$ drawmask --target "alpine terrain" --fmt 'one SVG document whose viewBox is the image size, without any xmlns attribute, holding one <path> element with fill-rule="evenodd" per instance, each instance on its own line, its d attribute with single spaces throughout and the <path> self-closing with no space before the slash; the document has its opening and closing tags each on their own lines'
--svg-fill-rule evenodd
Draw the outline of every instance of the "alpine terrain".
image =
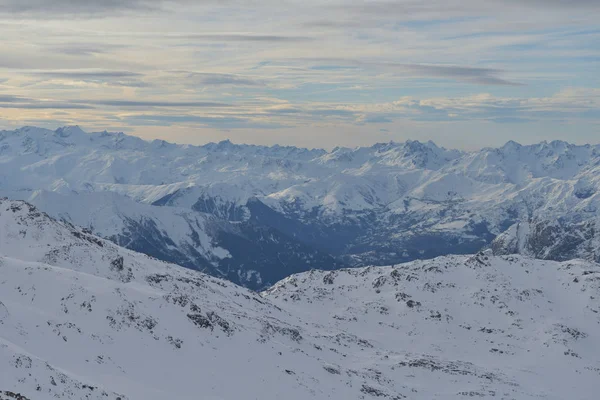
<svg viewBox="0 0 600 400">
<path fill-rule="evenodd" d="M 513 256 L 492 256 L 489 251 L 470 256 L 449 256 L 392 266 L 305 272 L 288 277 L 260 294 L 220 279 L 173 265 L 121 247 L 67 223 L 55 220 L 26 202 L 0 199 L 0 400 L 98 399 L 416 399 L 596 399 L 600 386 L 600 265 L 585 261 L 554 262 Z"/>
<path fill-rule="evenodd" d="M 578 146 L 559 141 L 526 146 L 511 142 L 500 148 L 468 152 L 442 149 L 431 142 L 382 143 L 366 148 L 336 148 L 331 151 L 275 146 L 237 145 L 227 141 L 200 146 L 178 145 L 157 140 L 150 142 L 120 133 L 86 133 L 74 126 L 52 130 L 30 127 L 0 132 L 0 194 L 10 198 L 26 200 L 52 216 L 84 228 L 119 245 L 173 263 L 221 277 L 253 289 L 263 289 L 292 274 L 308 270 L 391 264 L 449 254 L 472 254 L 490 245 L 497 254 L 519 253 L 560 261 L 579 257 L 598 261 L 596 238 L 600 199 L 600 146 Z"/>
</svg>

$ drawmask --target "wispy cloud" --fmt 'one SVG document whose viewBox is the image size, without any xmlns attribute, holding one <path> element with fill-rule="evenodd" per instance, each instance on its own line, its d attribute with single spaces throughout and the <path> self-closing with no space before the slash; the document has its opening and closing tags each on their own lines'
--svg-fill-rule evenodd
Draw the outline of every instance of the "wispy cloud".
<svg viewBox="0 0 600 400">
<path fill-rule="evenodd" d="M 26 100 L 25 98 L 19 96 L 9 95 L 0 95 L 0 103 L 5 103 L 20 102 Z"/>
<path fill-rule="evenodd" d="M 0 108 L 21 109 L 41 110 L 46 109 L 52 109 L 56 110 L 67 109 L 92 109 L 93 107 L 89 105 L 66 102 L 60 102 L 49 100 L 38 100 L 20 96 L 10 95 L 0 95 Z"/>
<path fill-rule="evenodd" d="M 141 73 L 126 71 L 100 71 L 78 70 L 64 70 L 62 71 L 44 71 L 30 72 L 30 74 L 35 75 L 55 78 L 78 79 L 101 79 L 124 78 L 135 78 L 143 76 Z"/>
<path fill-rule="evenodd" d="M 170 34 L 163 37 L 173 39 L 178 39 L 219 42 L 267 42 L 284 43 L 309 42 L 316 39 L 308 36 L 296 36 L 274 35 L 255 34 L 249 33 L 250 34 L 226 33 L 198 33 L 196 34 Z"/>
<path fill-rule="evenodd" d="M 517 86 L 523 86 L 523 83 L 516 82 L 500 77 L 508 71 L 495 68 L 479 67 L 456 65 L 434 64 L 418 64 L 377 61 L 370 61 L 351 59 L 315 59 L 297 60 L 302 61 L 328 63 L 334 63 L 335 67 L 328 69 L 329 68 L 309 67 L 313 69 L 331 71 L 362 67 L 363 69 L 374 68 L 384 71 L 401 74 L 406 77 L 420 77 L 444 79 L 451 79 L 471 84 L 482 85 Z"/>
<path fill-rule="evenodd" d="M 57 13 L 63 14 L 82 14 L 86 15 L 113 13 L 120 10 L 149 10 L 155 8 L 162 3 L 158 0 L 105 0 L 101 1 L 91 0 L 3 0 L 2 5 L 2 13 L 29 14 L 40 16 Z"/>
<path fill-rule="evenodd" d="M 92 109 L 94 108 L 88 105 L 80 104 L 53 102 L 24 103 L 0 103 L 0 108 L 20 109 L 39 110 L 86 110 Z"/>
<path fill-rule="evenodd" d="M 231 104 L 215 102 L 201 101 L 160 101 L 126 100 L 84 100 L 83 103 L 116 107 L 159 107 L 182 108 L 222 108 L 231 107 Z"/>
<path fill-rule="evenodd" d="M 177 124 L 193 124 L 225 130 L 234 129 L 275 129 L 280 128 L 284 125 L 271 121 L 262 121 L 250 118 L 234 117 L 223 116 L 221 117 L 199 116 L 193 115 L 164 115 L 143 114 L 139 115 L 134 115 L 124 118 L 129 124 L 141 126 L 150 125 L 156 125 L 169 126 Z"/>
<path fill-rule="evenodd" d="M 266 84 L 264 80 L 255 79 L 245 76 L 233 74 L 214 73 L 194 72 L 181 71 L 179 72 L 175 71 L 175 73 L 183 77 L 196 84 L 214 86 L 265 86 Z"/>
<path fill-rule="evenodd" d="M 72 56 L 96 56 L 110 53 L 112 51 L 125 48 L 127 47 L 123 45 L 92 43 L 68 43 L 49 46 L 49 49 L 54 52 Z"/>
<path fill-rule="evenodd" d="M 144 74 L 128 71 L 102 70 L 92 70 L 79 69 L 75 70 L 31 70 L 25 74 L 33 78 L 36 86 L 39 87 L 44 83 L 48 83 L 56 87 L 57 83 L 69 86 L 77 85 L 81 82 L 85 82 L 107 86 L 139 88 L 150 87 L 152 84 L 144 80 Z"/>
<path fill-rule="evenodd" d="M 417 118 L 426 120 L 430 118 L 437 119 L 456 120 L 457 118 L 466 119 L 484 120 L 501 123 L 516 122 L 530 122 L 542 119 L 555 121 L 567 119 L 596 119 L 600 121 L 600 114 L 595 111 L 600 110 L 600 90 L 596 89 L 572 88 L 547 97 L 515 98 L 494 96 L 489 94 L 480 94 L 471 96 L 421 99 L 405 98 L 392 103 L 398 107 L 398 114 L 410 117 L 412 111 Z"/>
<path fill-rule="evenodd" d="M 404 69 L 416 75 L 438 78 L 448 78 L 481 85 L 499 85 L 520 86 L 522 84 L 504 79 L 498 77 L 503 71 L 497 69 L 462 66 L 432 65 L 414 64 L 409 64 L 405 65 L 398 65 L 399 68 Z"/>
</svg>

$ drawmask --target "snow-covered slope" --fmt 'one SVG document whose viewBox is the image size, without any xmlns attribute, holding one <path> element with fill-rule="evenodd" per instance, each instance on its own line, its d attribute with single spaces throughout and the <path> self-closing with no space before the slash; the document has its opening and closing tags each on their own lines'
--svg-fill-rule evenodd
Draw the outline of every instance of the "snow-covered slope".
<svg viewBox="0 0 600 400">
<path fill-rule="evenodd" d="M 226 141 L 200 146 L 178 145 L 160 141 L 147 142 L 121 133 L 86 133 L 76 126 L 51 130 L 27 127 L 0 133 L 0 195 L 30 201 L 53 216 L 87 228 L 132 249 L 224 277 L 253 288 L 261 288 L 285 276 L 312 267 L 325 268 L 337 262 L 337 267 L 396 263 L 448 254 L 474 254 L 514 224 L 533 220 L 564 220 L 571 224 L 600 216 L 600 146 L 578 146 L 555 140 L 525 147 L 511 141 L 501 148 L 467 152 L 443 149 L 430 142 L 383 143 L 355 149 L 311 150 L 292 147 L 239 145 Z"/>
<path fill-rule="evenodd" d="M 126 250 L 65 223 L 55 221 L 25 202 L 0 200 L 0 399 L 65 399 L 314 399 L 460 399 L 475 398 L 594 400 L 600 387 L 600 311 L 596 300 L 600 294 L 600 266 L 580 261 L 558 263 L 514 257 L 456 256 L 395 266 L 308 272 L 290 277 L 260 295 L 230 283 Z"/>
<path fill-rule="evenodd" d="M 360 332 L 359 342 L 365 347 L 356 358 L 356 365 L 362 365 L 364 352 L 379 360 L 375 373 L 383 381 L 400 387 L 399 392 L 411 399 L 449 399 L 484 398 L 523 399 L 533 398 L 554 399 L 593 399 L 600 388 L 600 351 L 600 306 L 597 300 L 600 293 L 600 265 L 581 261 L 560 263 L 529 259 L 518 256 L 494 257 L 480 253 L 473 256 L 449 256 L 390 267 L 373 267 L 341 270 L 332 272 L 314 271 L 287 278 L 266 292 L 266 297 L 293 313 L 306 316 L 315 330 L 325 325 L 349 334 Z"/>
<path fill-rule="evenodd" d="M 72 193 L 64 194 L 39 190 L 26 199 L 54 217 L 85 228 L 124 247 L 184 266 L 227 279 L 253 289 L 264 288 L 291 274 L 318 267 L 328 269 L 339 267 L 339 263 L 326 253 L 318 251 L 290 238 L 267 226 L 262 226 L 243 221 L 234 223 L 209 214 L 182 207 L 160 207 L 136 202 L 129 198 L 112 192 Z"/>
<path fill-rule="evenodd" d="M 332 380 L 320 365 L 311 338 L 304 339 L 297 319 L 251 292 L 235 285 L 128 251 L 67 225 L 53 221 L 26 203 L 2 201 L 0 207 L 0 391 L 20 393 L 31 399 L 194 399 L 225 399 L 242 398 L 250 390 L 253 398 L 280 398 L 286 393 L 297 399 L 326 396 L 338 390 L 350 392 L 340 380 Z M 261 382 L 267 380 L 281 382 L 280 387 L 265 387 Z M 316 391 L 310 387 L 318 378 L 325 381 Z M 296 376 L 285 369 L 296 371 Z"/>
</svg>

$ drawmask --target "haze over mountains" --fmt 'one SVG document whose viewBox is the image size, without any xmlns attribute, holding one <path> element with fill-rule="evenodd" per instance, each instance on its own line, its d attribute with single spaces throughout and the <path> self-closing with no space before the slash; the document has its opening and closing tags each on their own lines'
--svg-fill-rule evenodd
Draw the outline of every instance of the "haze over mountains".
<svg viewBox="0 0 600 400">
<path fill-rule="evenodd" d="M 518 256 L 450 256 L 391 267 L 375 267 L 308 272 L 292 276 L 259 294 L 225 281 L 126 250 L 73 226 L 54 220 L 27 203 L 0 199 L 0 400 L 100 399 L 109 400 L 216 399 L 417 399 L 562 399 L 594 400 L 600 386 L 600 311 L 597 300 L 600 295 L 600 266 L 582 260 L 562 263 L 529 259 Z"/>
<path fill-rule="evenodd" d="M 314 268 L 331 270 L 346 266 L 386 265 L 443 255 L 474 253 L 496 241 L 492 247 L 499 254 L 522 252 L 542 258 L 562 260 L 577 257 L 597 260 L 596 229 L 590 228 L 598 218 L 600 162 L 600 146 L 579 146 L 559 141 L 523 146 L 511 141 L 501 148 L 486 148 L 476 152 L 443 149 L 430 142 L 382 143 L 362 148 L 336 148 L 331 151 L 291 147 L 239 145 L 227 141 L 200 146 L 178 145 L 162 141 L 147 142 L 121 133 L 86 133 L 74 126 L 52 130 L 30 127 L 0 132 L 0 195 L 28 201 L 54 217 L 85 228 L 124 247 L 214 275 L 254 289 L 264 288 L 291 274 Z M 553 236 L 552 246 L 564 241 L 560 252 L 548 250 L 548 234 Z M 522 229 L 525 225 L 539 228 Z"/>
</svg>

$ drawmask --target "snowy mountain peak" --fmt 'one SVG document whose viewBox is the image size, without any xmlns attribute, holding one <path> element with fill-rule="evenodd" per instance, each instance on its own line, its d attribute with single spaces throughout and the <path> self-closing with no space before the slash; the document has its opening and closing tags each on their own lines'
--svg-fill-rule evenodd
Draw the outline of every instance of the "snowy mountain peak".
<svg viewBox="0 0 600 400">
<path fill-rule="evenodd" d="M 83 135 L 87 134 L 77 125 L 73 125 L 75 126 L 67 126 L 59 128 L 55 130 L 55 135 L 59 136 L 64 138 L 69 137 L 72 135 Z"/>
<path fill-rule="evenodd" d="M 505 152 L 508 152 L 515 151 L 523 147 L 520 143 L 517 142 L 512 140 L 510 140 L 500 148 Z"/>
<path fill-rule="evenodd" d="M 389 151 L 391 149 L 399 146 L 402 144 L 392 141 L 388 141 L 390 142 L 376 143 L 370 147 L 373 148 L 371 149 L 381 152 Z"/>
<path fill-rule="evenodd" d="M 212 151 L 221 151 L 234 149 L 240 147 L 244 147 L 241 145 L 237 145 L 233 143 L 228 139 L 227 140 L 223 140 L 217 143 L 210 143 L 203 146 L 201 146 Z"/>
</svg>

